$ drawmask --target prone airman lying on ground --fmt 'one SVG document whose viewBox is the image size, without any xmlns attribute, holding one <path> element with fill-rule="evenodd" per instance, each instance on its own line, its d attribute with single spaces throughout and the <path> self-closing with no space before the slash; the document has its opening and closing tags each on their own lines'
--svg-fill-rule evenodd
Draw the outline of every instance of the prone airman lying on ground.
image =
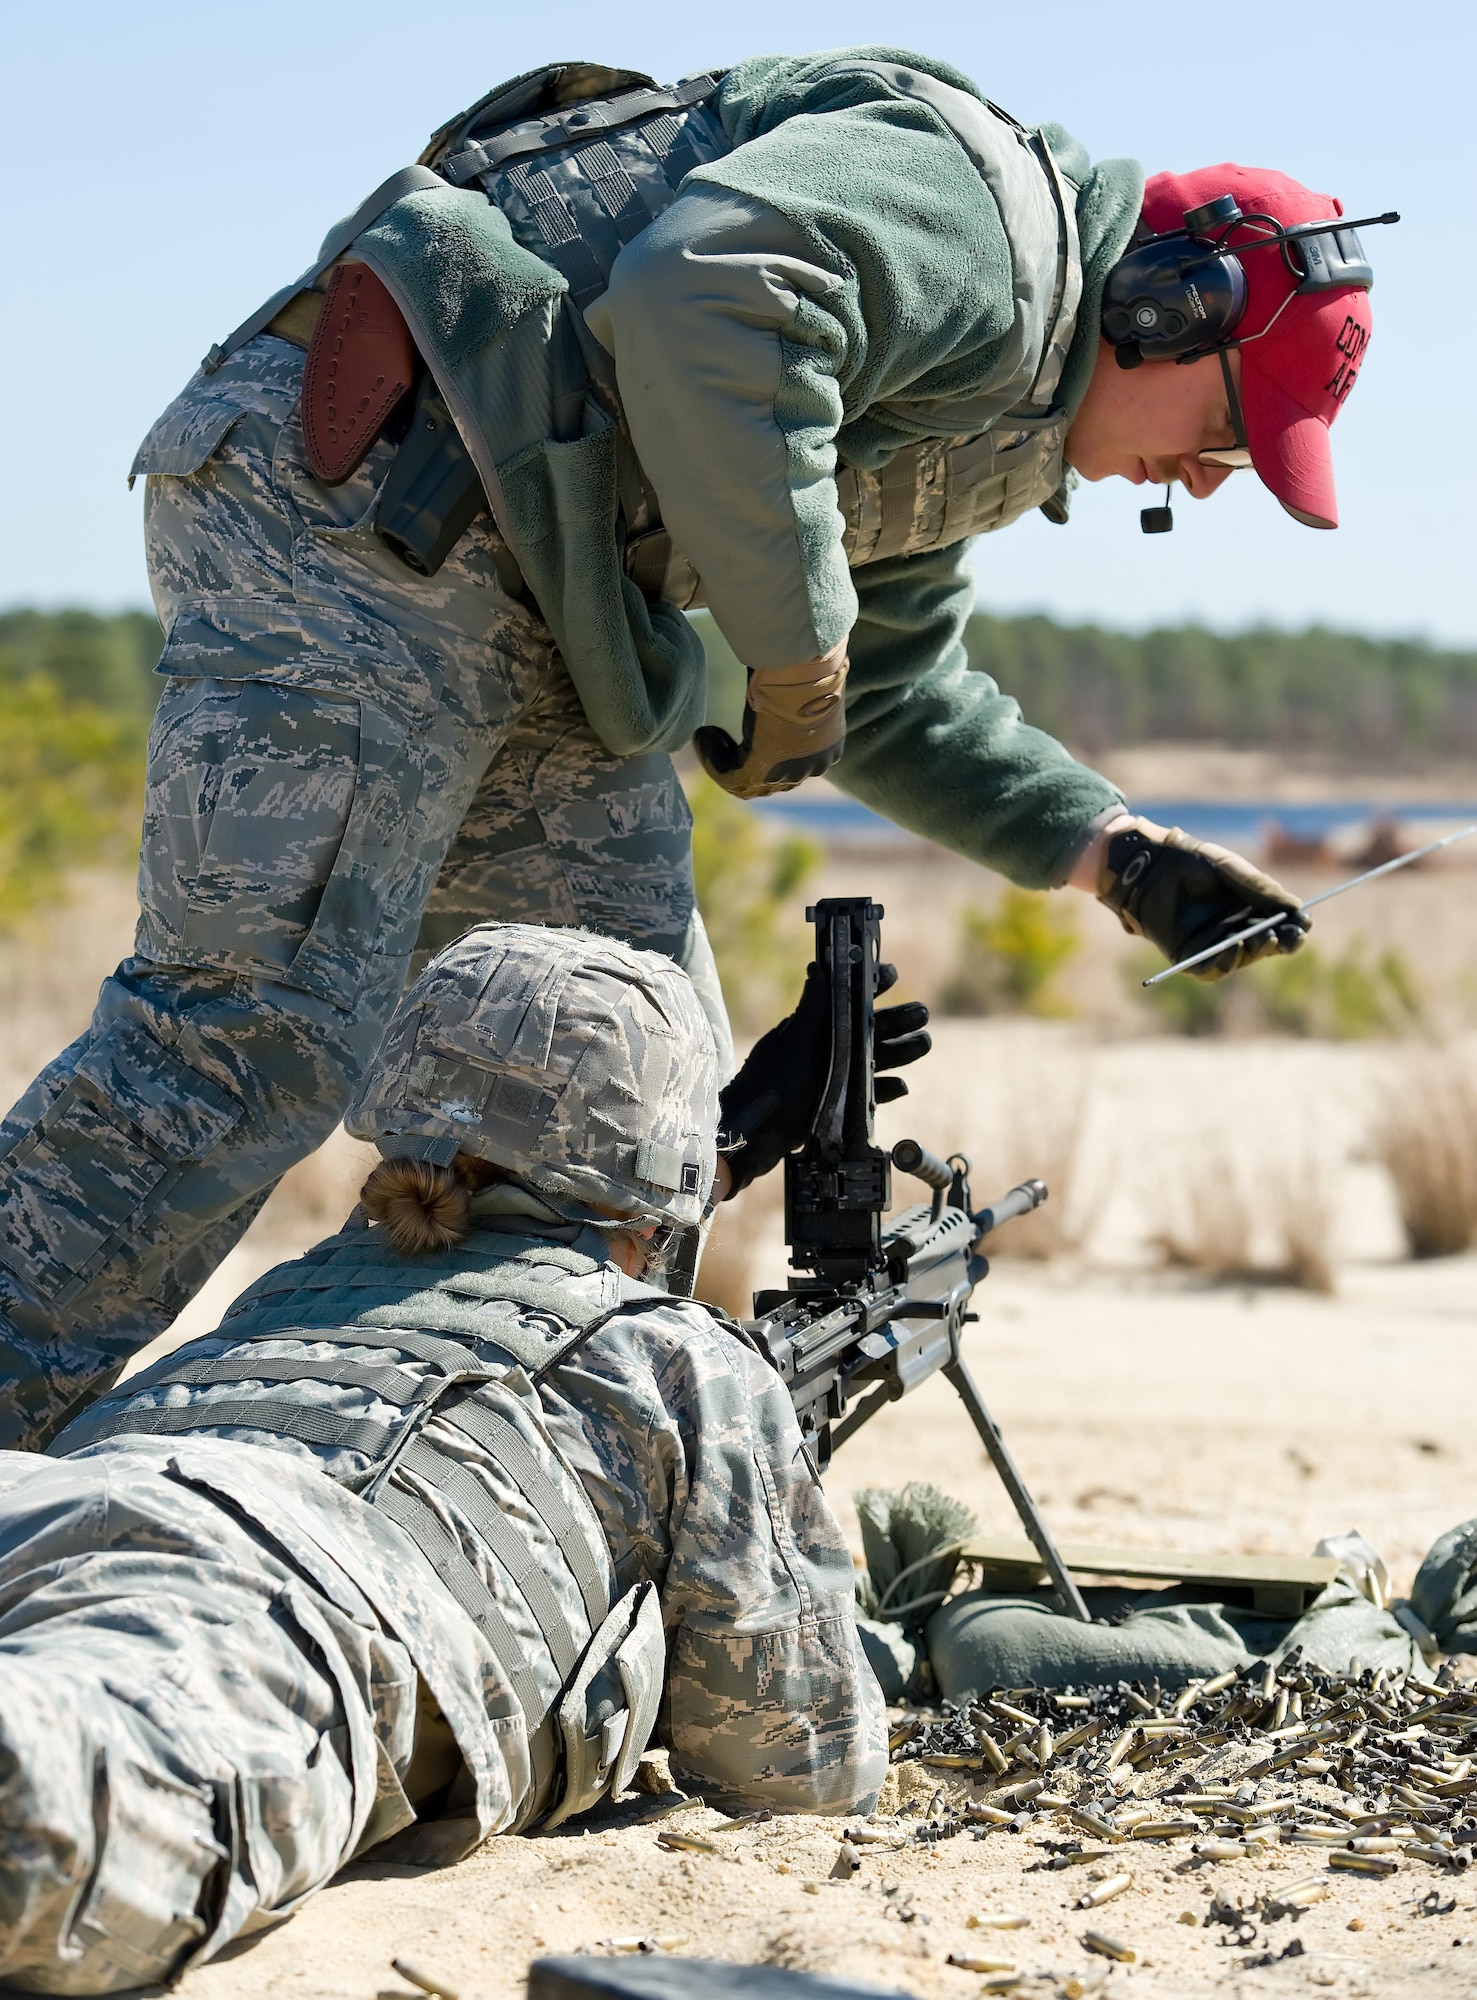
<svg viewBox="0 0 1477 2000">
<path fill-rule="evenodd" d="M 719 1190 L 775 1163 L 814 1093 L 805 1005 L 763 1041 L 721 1097 L 734 1171 L 718 1158 L 720 1102 L 713 1032 L 689 980 L 668 958 L 579 931 L 488 924 L 446 949 L 407 991 L 347 1122 L 383 1154 L 345 1230 L 250 1286 L 220 1324 L 95 1402 L 43 1455 L 0 1454 L 0 1981 L 46 1991 L 99 1994 L 166 1978 L 304 1898 L 351 1859 L 423 1814 L 461 1815 L 470 1845 L 489 1834 L 553 1826 L 626 1785 L 655 1728 L 678 1774 L 713 1800 L 840 1814 L 875 1796 L 887 1765 L 883 1701 L 856 1634 L 851 1556 L 805 1454 L 785 1385 L 730 1321 L 664 1288 L 663 1271 Z M 927 1050 L 926 1011 L 914 1003 L 879 1015 L 879 1063 L 895 1068 Z"/>
</svg>

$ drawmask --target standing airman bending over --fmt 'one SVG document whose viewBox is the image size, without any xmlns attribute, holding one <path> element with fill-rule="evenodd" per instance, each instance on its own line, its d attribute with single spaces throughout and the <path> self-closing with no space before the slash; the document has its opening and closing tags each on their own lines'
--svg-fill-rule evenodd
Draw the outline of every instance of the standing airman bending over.
<svg viewBox="0 0 1477 2000">
<path fill-rule="evenodd" d="M 329 1133 L 372 1057 L 412 960 L 486 917 L 599 928 L 687 967 L 728 1057 L 722 1000 L 693 901 L 688 812 L 669 755 L 692 736 L 719 784 L 748 797 L 821 773 L 892 819 L 1028 886 L 1084 886 L 1175 957 L 1215 942 L 1248 915 L 1284 911 L 1289 921 L 1206 971 L 1301 940 L 1295 898 L 1238 859 L 1131 818 L 1117 789 L 1035 728 L 964 653 L 972 539 L 1039 507 L 1064 522 L 1075 477 L 1178 480 L 1199 497 L 1248 462 L 1299 520 L 1335 525 L 1327 427 L 1355 379 L 1368 335 L 1368 267 L 1335 202 L 1275 174 L 1227 166 L 1145 181 L 1134 161 L 1094 162 L 1059 126 L 1021 127 L 947 64 L 882 48 L 753 61 L 661 91 L 633 73 L 557 64 L 492 91 L 331 233 L 320 260 L 221 343 L 140 447 L 152 586 L 166 635 L 149 766 L 136 952 L 104 986 L 91 1028 L 40 1076 L 0 1127 L 0 1442 L 41 1443 L 200 1287 L 285 1170 Z M 682 609 L 704 601 L 750 673 L 741 736 L 705 726 L 705 659 Z"/>
</svg>

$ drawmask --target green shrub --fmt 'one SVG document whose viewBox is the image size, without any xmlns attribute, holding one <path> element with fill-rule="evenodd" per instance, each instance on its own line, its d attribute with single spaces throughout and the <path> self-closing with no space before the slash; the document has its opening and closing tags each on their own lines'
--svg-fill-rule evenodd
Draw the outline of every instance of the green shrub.
<svg viewBox="0 0 1477 2000">
<path fill-rule="evenodd" d="M 79 701 L 69 701 L 48 675 L 15 676 L 0 655 L 0 929 L 11 928 L 19 917 L 53 897 L 66 870 L 126 854 L 142 785 L 144 736 L 141 722 Z"/>
<path fill-rule="evenodd" d="M 755 814 L 701 774 L 689 783 L 688 792 L 693 814 L 693 861 L 697 900 L 711 941 L 732 1023 L 740 1031 L 764 1028 L 795 1002 L 810 954 L 807 932 L 792 919 L 791 903 L 821 860 L 823 849 L 804 835 L 771 836 Z"/>
<path fill-rule="evenodd" d="M 1355 939 L 1335 958 L 1308 944 L 1292 955 L 1266 960 L 1225 980 L 1206 982 L 1184 975 L 1145 990 L 1140 981 L 1162 965 L 1157 954 L 1146 950 L 1125 967 L 1125 982 L 1167 1031 L 1192 1036 L 1213 1036 L 1235 1027 L 1243 1031 L 1266 1030 L 1316 1039 L 1355 1040 L 1403 1034 L 1418 1025 L 1423 1015 L 1422 997 L 1402 956 L 1389 949 L 1371 963 L 1362 939 Z"/>
<path fill-rule="evenodd" d="M 67 702 L 81 702 L 110 713 L 146 721 L 154 708 L 161 683 L 152 671 L 159 657 L 163 635 L 152 612 L 135 611 L 106 616 L 75 609 L 45 612 L 21 609 L 0 613 L 0 681 L 14 684 L 45 676 Z"/>
<path fill-rule="evenodd" d="M 1123 968 L 1124 981 L 1132 996 L 1149 1009 L 1164 1031 L 1191 1037 L 1210 1037 L 1226 1032 L 1231 989 L 1228 981 L 1208 982 L 1182 974 L 1145 989 L 1142 981 L 1165 967 L 1159 952 L 1149 949 L 1135 953 Z"/>
<path fill-rule="evenodd" d="M 1312 944 L 1288 957 L 1264 961 L 1250 972 L 1267 1024 L 1292 1035 L 1351 1041 L 1399 1034 L 1416 1025 L 1422 1014 L 1421 1002 L 1409 969 L 1397 951 L 1387 950 L 1371 963 L 1362 939 L 1354 939 L 1337 958 L 1327 958 Z"/>
<path fill-rule="evenodd" d="M 969 907 L 962 915 L 960 949 L 955 968 L 941 995 L 941 1009 L 948 1014 L 1026 1013 L 1043 1016 L 1062 1015 L 1070 1010 L 1051 992 L 1057 974 L 1081 947 L 1074 914 L 1050 896 L 1011 886 L 991 913 Z"/>
</svg>

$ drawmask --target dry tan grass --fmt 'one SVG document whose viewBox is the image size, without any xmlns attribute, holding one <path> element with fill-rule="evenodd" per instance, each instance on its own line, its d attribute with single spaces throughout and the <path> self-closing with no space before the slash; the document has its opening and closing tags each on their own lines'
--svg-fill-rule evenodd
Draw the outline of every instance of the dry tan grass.
<svg viewBox="0 0 1477 2000">
<path fill-rule="evenodd" d="M 1208 1135 L 1198 1135 L 1193 1149 L 1162 1168 L 1153 1189 L 1159 1218 L 1149 1234 L 1165 1261 L 1223 1283 L 1286 1284 L 1326 1295 L 1334 1290 L 1333 1249 L 1336 1215 L 1331 1161 L 1305 1137 L 1289 1139 L 1259 1128 L 1267 1157 L 1249 1160 L 1246 1149 Z"/>
<path fill-rule="evenodd" d="M 325 1143 L 284 1175 L 251 1228 L 250 1243 L 269 1246 L 282 1258 L 296 1255 L 341 1226 L 356 1202 L 360 1186 L 380 1157 L 376 1149 L 337 1128 Z"/>
<path fill-rule="evenodd" d="M 38 1071 L 85 1028 L 91 1015 L 101 981 L 130 950 L 137 913 L 133 876 L 120 870 L 100 870 L 70 878 L 65 900 L 47 913 L 38 913 L 13 934 L 0 938 L 0 1096 L 7 1107 Z"/>
<path fill-rule="evenodd" d="M 1411 1254 L 1417 1258 L 1447 1256 L 1468 1249 L 1477 1238 L 1477 1086 L 1456 1051 L 1445 1045 L 1409 1053 L 1387 1086 L 1375 1118 L 1370 1151 L 1390 1174 Z"/>
<path fill-rule="evenodd" d="M 1036 1211 L 1007 1225 L 991 1243 L 991 1254 L 1045 1260 L 1081 1248 L 1092 1198 L 1084 1173 L 1084 1140 L 1093 1080 L 1091 1061 L 1081 1058 L 1051 1063 L 1034 1074 L 1016 1074 L 1005 1094 L 998 1134 L 976 1160 L 972 1192 L 986 1200 L 1028 1178 L 1044 1180 L 1049 1191 L 1047 1202 Z"/>
</svg>

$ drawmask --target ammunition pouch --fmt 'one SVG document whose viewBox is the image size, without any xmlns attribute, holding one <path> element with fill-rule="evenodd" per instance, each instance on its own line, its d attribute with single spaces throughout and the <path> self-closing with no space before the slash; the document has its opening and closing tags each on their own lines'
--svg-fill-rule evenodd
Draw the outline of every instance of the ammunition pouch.
<svg viewBox="0 0 1477 2000">
<path fill-rule="evenodd" d="M 488 508 L 482 481 L 430 373 L 423 373 L 411 417 L 381 494 L 375 520 L 375 532 L 415 573 L 434 576 L 478 514 Z"/>
<path fill-rule="evenodd" d="M 619 1600 L 592 1638 L 574 1679 L 559 1702 L 557 1720 L 563 1743 L 565 1786 L 561 1801 L 543 1823 L 545 1831 L 594 1805 L 602 1796 L 617 1794 L 628 1786 L 657 1720 L 665 1669 L 665 1637 L 655 1585 L 647 1582 L 632 1589 Z"/>
</svg>

